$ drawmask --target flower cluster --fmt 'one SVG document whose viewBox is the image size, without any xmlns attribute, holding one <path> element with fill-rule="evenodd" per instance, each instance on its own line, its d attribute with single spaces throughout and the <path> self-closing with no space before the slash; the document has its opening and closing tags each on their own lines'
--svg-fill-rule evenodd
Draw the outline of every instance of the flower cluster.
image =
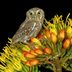
<svg viewBox="0 0 72 72">
<path fill-rule="evenodd" d="M 69 71 L 72 71 L 72 19 L 69 18 L 69 13 L 68 16 L 67 15 L 65 22 L 62 18 L 62 14 L 61 16 L 55 15 L 54 18 L 53 18 L 49 21 L 48 21 L 45 19 L 42 29 L 39 33 L 35 38 L 33 37 L 31 37 L 29 41 L 26 43 L 21 43 L 21 42 L 14 44 L 12 44 L 12 40 L 9 38 L 8 44 L 3 48 L 3 53 L 0 53 L 1 54 L 0 57 L 0 63 L 1 61 L 0 68 L 0 72 L 19 72 L 17 71 L 24 72 L 38 72 L 38 66 L 44 65 L 45 67 L 50 69 L 54 71 L 55 72 L 62 72 L 62 67 Z"/>
<path fill-rule="evenodd" d="M 39 56 L 48 55 L 46 54 L 51 55 L 52 53 L 52 52 L 51 48 L 47 47 L 44 47 L 41 43 L 38 38 L 34 38 L 32 37 L 29 42 L 30 45 L 31 45 L 33 46 L 29 49 L 32 49 L 28 51 L 24 50 L 26 49 L 22 50 L 22 53 L 27 60 L 28 61 L 22 62 L 25 64 L 29 66 L 31 66 L 35 65 L 40 64 L 40 60 L 38 58 Z M 29 46 L 29 47 L 30 47 L 30 46 Z"/>
</svg>

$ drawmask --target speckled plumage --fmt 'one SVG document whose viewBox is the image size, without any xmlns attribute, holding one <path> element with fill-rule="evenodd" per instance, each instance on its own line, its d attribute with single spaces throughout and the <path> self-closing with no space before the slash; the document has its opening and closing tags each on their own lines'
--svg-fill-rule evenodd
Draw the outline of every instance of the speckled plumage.
<svg viewBox="0 0 72 72">
<path fill-rule="evenodd" d="M 41 30 L 44 19 L 44 11 L 42 9 L 38 8 L 32 8 L 26 12 L 26 17 L 25 21 L 21 24 L 19 28 L 12 38 L 13 43 L 16 43 L 20 41 L 21 42 L 27 42 L 27 39 L 28 41 L 30 37 L 36 37 L 37 35 L 40 31 Z"/>
</svg>

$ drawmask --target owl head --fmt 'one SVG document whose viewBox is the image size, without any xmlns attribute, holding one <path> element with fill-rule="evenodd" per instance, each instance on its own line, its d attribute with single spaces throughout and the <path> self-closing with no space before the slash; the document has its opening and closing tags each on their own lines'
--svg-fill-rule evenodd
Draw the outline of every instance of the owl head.
<svg viewBox="0 0 72 72">
<path fill-rule="evenodd" d="M 38 8 L 34 7 L 36 8 L 32 8 L 27 11 L 26 16 L 28 19 L 39 21 L 43 21 L 44 19 L 44 11 L 42 9 Z"/>
</svg>

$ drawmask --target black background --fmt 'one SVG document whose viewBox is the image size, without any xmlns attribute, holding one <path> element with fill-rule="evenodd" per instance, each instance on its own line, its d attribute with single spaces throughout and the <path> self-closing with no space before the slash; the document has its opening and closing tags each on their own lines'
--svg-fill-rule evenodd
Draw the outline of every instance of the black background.
<svg viewBox="0 0 72 72">
<path fill-rule="evenodd" d="M 68 0 L 61 0 L 63 1 L 59 0 L 61 1 L 57 0 L 11 0 L 13 1 L 9 0 L 4 0 L 6 1 L 3 0 L 1 1 L 0 2 L 1 7 L 0 5 L 1 9 L 0 7 L 0 52 L 3 46 L 5 46 L 5 45 L 7 41 L 9 36 L 11 38 L 14 34 L 18 28 L 20 24 L 24 21 L 25 17 L 25 14 L 27 10 L 33 7 L 37 7 L 42 8 L 45 12 L 45 17 L 48 21 L 49 20 L 53 17 L 54 17 L 54 15 L 58 14 L 59 15 L 63 15 L 63 18 L 64 20 L 68 13 L 71 13 L 70 17 L 72 18 L 72 1 L 70 0 L 66 1 Z M 44 66 L 42 69 L 41 67 L 42 72 L 44 72 L 52 72 L 48 70 L 48 71 L 45 69 L 45 71 L 44 70 Z M 64 70 L 63 68 L 63 72 L 67 72 Z"/>
</svg>

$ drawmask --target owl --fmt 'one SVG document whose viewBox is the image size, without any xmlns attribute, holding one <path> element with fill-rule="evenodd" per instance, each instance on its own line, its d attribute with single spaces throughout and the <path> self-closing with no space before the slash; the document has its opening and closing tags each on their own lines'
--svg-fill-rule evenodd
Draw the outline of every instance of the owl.
<svg viewBox="0 0 72 72">
<path fill-rule="evenodd" d="M 44 16 L 44 11 L 42 9 L 38 8 L 32 8 L 26 12 L 26 17 L 25 21 L 21 24 L 19 28 L 12 38 L 13 45 L 14 44 L 18 42 L 27 42 L 30 38 L 31 37 L 36 37 L 37 35 L 40 31 L 41 30 L 44 19 L 45 15 Z"/>
</svg>

